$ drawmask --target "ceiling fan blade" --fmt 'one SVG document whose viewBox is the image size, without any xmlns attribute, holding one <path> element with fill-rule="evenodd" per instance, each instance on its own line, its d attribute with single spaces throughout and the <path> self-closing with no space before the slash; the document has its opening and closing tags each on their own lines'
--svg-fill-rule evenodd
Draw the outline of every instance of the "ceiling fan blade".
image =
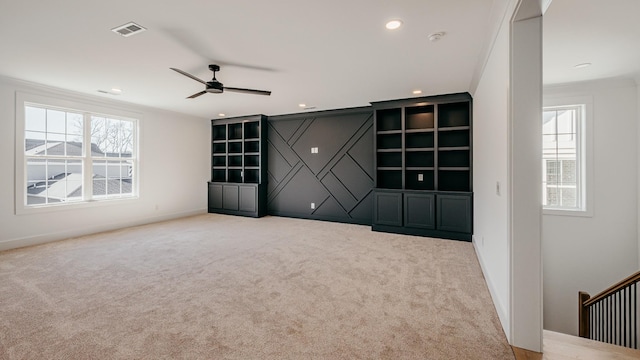
<svg viewBox="0 0 640 360">
<path fill-rule="evenodd" d="M 259 95 L 263 95 L 267 96 L 271 95 L 271 91 L 260 90 L 250 89 L 240 88 L 228 87 L 224 87 L 224 90 L 227 91 L 237 92 L 244 93 Z"/>
<path fill-rule="evenodd" d="M 188 99 L 192 99 L 200 96 L 206 93 L 206 91 L 203 91 L 196 93 L 186 98 Z"/>
<path fill-rule="evenodd" d="M 175 71 L 179 73 L 192 79 L 202 83 L 206 85 L 206 82 L 188 73 L 176 68 L 170 68 L 170 69 Z"/>
</svg>

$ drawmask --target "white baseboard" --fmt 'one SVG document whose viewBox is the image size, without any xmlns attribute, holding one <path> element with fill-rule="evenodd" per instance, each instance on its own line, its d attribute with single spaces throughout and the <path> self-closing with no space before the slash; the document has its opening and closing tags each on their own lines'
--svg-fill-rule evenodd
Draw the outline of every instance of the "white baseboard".
<svg viewBox="0 0 640 360">
<path fill-rule="evenodd" d="M 82 236 L 134 226 L 142 225 L 164 221 L 185 217 L 207 213 L 207 209 L 197 209 L 188 211 L 166 214 L 120 222 L 108 223 L 81 228 L 75 228 L 71 230 L 60 232 L 43 234 L 15 239 L 0 241 L 0 251 L 2 251 L 52 242 L 74 237 Z"/>
<path fill-rule="evenodd" d="M 483 257 L 474 238 L 472 242 L 474 247 L 475 252 L 485 279 L 497 313 L 508 342 L 511 343 L 510 334 L 510 330 L 508 313 L 507 309 L 504 304 L 500 301 L 500 297 L 491 279 L 488 275 Z"/>
</svg>

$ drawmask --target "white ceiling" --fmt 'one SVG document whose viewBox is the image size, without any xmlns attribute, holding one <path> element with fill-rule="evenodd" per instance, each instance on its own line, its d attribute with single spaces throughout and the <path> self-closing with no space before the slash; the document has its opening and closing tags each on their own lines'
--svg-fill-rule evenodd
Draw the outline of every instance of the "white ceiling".
<svg viewBox="0 0 640 360">
<path fill-rule="evenodd" d="M 553 84 L 606 78 L 621 77 L 634 78 L 640 81 L 640 0 L 553 0 L 543 18 L 544 36 L 544 84 Z M 583 63 L 593 63 L 589 67 L 577 69 L 573 66 Z"/>
<path fill-rule="evenodd" d="M 98 2 L 77 0 L 40 1 L 30 0 L 13 1 L 2 0 L 0 15 L 0 75 L 85 93 L 213 119 L 219 113 L 235 116 L 259 113 L 271 115 L 301 112 L 299 102 L 319 110 L 369 105 L 373 101 L 412 97 L 413 89 L 421 89 L 424 95 L 468 91 L 478 59 L 491 28 L 490 22 L 493 0 L 305 0 L 184 0 L 180 1 L 116 0 Z M 601 0 L 554 0 L 544 16 L 544 79 L 546 84 L 618 76 L 638 76 L 640 72 L 640 23 L 637 19 L 640 9 L 640 0 L 608 0 L 604 6 Z M 235 93 L 209 94 L 190 100 L 184 98 L 203 89 L 203 85 L 168 69 L 176 67 L 208 81 L 211 77 L 208 67 L 213 62 L 223 67 L 216 77 L 227 86 L 271 90 L 271 97 Z M 149 30 L 128 38 L 121 37 L 109 29 L 133 20 Z M 403 19 L 404 25 L 398 31 L 384 29 L 385 21 L 396 18 Z M 445 31 L 445 37 L 437 42 L 428 42 L 428 34 Z M 122 88 L 122 95 L 104 95 L 97 91 Z M 594 63 L 588 69 L 574 69 L 573 65 L 585 62 Z"/>
<path fill-rule="evenodd" d="M 289 0 L 188 0 L 174 1 L 130 0 L 93 1 L 73 0 L 46 1 L 26 0 L 15 1 L 1 0 L 0 21 L 0 75 L 208 118 L 216 117 L 221 112 L 231 116 L 261 113 L 270 115 L 300 112 L 299 102 L 320 110 L 368 105 L 370 101 L 413 97 L 412 90 L 421 89 L 424 95 L 468 91 L 473 71 L 490 24 L 488 19 L 493 0 L 333 0 L 311 1 Z M 173 66 L 208 81 L 212 76 L 207 67 L 212 62 L 223 67 L 216 77 L 227 86 L 269 90 L 273 92 L 270 97 L 235 93 L 208 94 L 189 101 L 185 97 L 202 90 L 205 86 L 168 69 Z M 128 38 L 112 33 L 110 29 L 133 20 L 149 30 Z M 394 18 L 402 19 L 405 25 L 396 31 L 385 30 L 385 22 Z M 445 30 L 446 36 L 438 42 L 428 42 L 428 34 Z M 99 94 L 97 90 L 109 90 L 115 86 L 124 92 L 119 96 Z"/>
</svg>

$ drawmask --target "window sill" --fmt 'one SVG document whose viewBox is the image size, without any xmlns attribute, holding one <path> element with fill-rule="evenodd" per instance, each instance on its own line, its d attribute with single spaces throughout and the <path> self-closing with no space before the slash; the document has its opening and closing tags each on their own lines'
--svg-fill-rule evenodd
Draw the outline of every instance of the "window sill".
<svg viewBox="0 0 640 360">
<path fill-rule="evenodd" d="M 554 209 L 549 209 L 543 208 L 542 213 L 542 215 L 559 216 L 585 217 L 592 217 L 593 215 L 592 211 L 588 210 L 584 210 Z"/>
<path fill-rule="evenodd" d="M 62 211 L 75 210 L 82 209 L 105 206 L 130 204 L 139 200 L 139 196 L 133 196 L 129 197 L 124 197 L 118 198 L 71 202 L 67 203 L 40 205 L 35 205 L 27 206 L 27 205 L 16 207 L 15 212 L 16 215 L 26 215 Z"/>
</svg>

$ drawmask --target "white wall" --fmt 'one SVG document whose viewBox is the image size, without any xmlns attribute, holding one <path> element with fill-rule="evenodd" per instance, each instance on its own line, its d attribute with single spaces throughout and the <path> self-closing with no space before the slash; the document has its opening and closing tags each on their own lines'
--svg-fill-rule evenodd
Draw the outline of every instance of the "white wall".
<svg viewBox="0 0 640 360">
<path fill-rule="evenodd" d="M 495 0 L 493 15 L 501 14 L 490 43 L 483 54 L 483 59 L 471 83 L 471 91 L 474 97 L 474 246 L 503 327 L 510 344 L 533 351 L 542 351 L 542 282 L 540 192 L 539 181 L 541 170 L 538 165 L 541 159 L 540 144 L 541 123 L 535 120 L 541 118 L 542 92 L 542 39 L 541 2 L 537 0 Z"/>
<path fill-rule="evenodd" d="M 0 168 L 2 172 L 0 179 L 0 250 L 55 240 L 75 236 L 205 212 L 207 204 L 207 181 L 209 177 L 210 125 L 208 120 L 171 112 L 133 105 L 96 96 L 89 96 L 0 77 Z M 34 214 L 16 215 L 14 209 L 14 172 L 16 91 L 32 93 L 133 112 L 141 114 L 139 142 L 140 173 L 140 199 L 73 210 L 52 211 Z"/>
<path fill-rule="evenodd" d="M 639 101 L 636 83 L 632 80 L 612 79 L 544 87 L 544 99 L 568 97 L 591 97 L 593 102 L 593 181 L 589 185 L 593 192 L 592 217 L 544 215 L 542 223 L 543 236 L 544 312 L 544 329 L 577 335 L 578 308 L 577 301 L 578 291 L 588 291 L 592 296 L 636 271 L 639 263 L 638 254 L 638 113 L 637 106 Z"/>
<path fill-rule="evenodd" d="M 501 20 L 501 24 L 474 94 L 473 115 L 473 177 L 474 205 L 474 246 L 505 333 L 509 335 L 509 255 L 508 232 L 508 184 L 507 177 L 508 155 L 508 132 L 509 58 L 509 16 Z M 499 194 L 496 187 L 498 183 L 500 187 Z"/>
<path fill-rule="evenodd" d="M 538 352 L 542 351 L 543 307 L 542 284 L 541 206 L 542 121 L 542 20 L 540 4 L 537 0 L 523 1 L 512 24 L 510 41 L 511 55 L 509 146 L 509 216 L 510 255 L 511 345 Z"/>
<path fill-rule="evenodd" d="M 640 75 L 637 75 L 635 79 L 637 96 L 636 108 L 637 114 L 637 122 L 636 122 L 638 130 L 638 142 L 640 142 Z M 638 209 L 638 219 L 637 224 L 640 224 L 640 146 L 638 146 L 638 199 L 637 203 L 639 208 Z M 638 240 L 638 268 L 640 271 L 640 226 L 637 226 L 638 234 L 637 236 Z"/>
</svg>

